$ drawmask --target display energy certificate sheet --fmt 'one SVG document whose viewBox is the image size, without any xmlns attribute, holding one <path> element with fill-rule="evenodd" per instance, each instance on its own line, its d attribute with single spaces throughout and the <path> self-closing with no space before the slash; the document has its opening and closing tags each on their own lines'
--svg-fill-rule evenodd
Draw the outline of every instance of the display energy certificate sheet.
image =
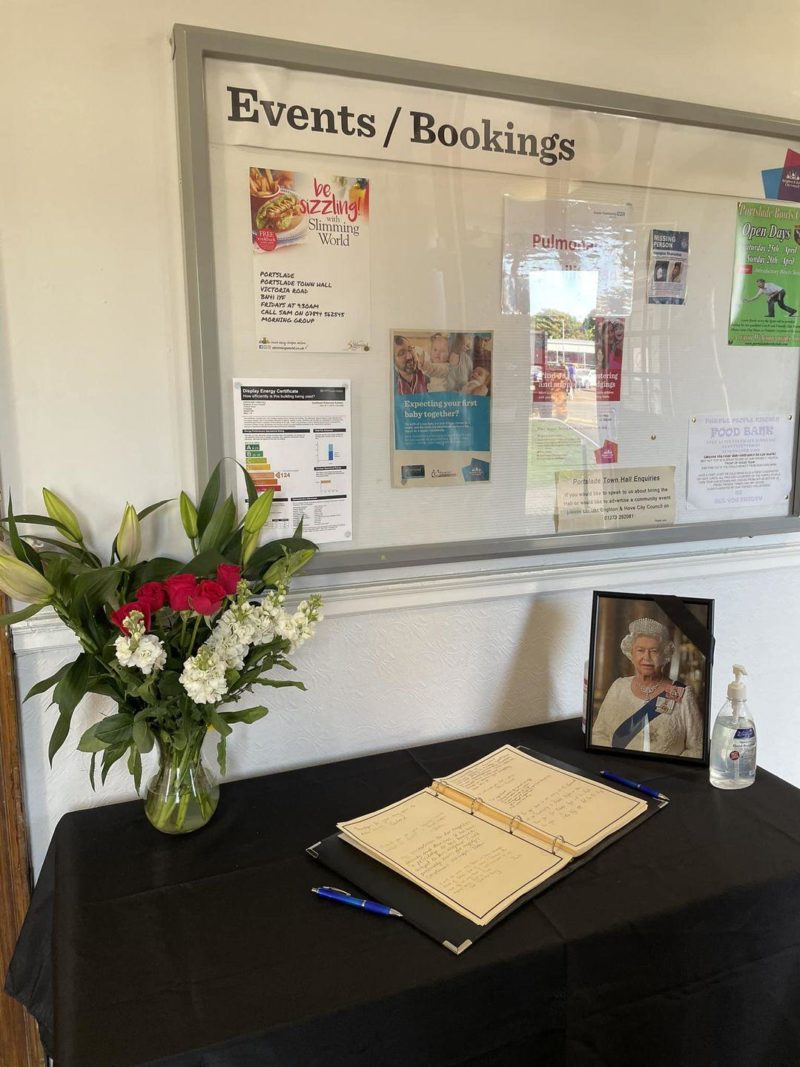
<svg viewBox="0 0 800 1067">
<path fill-rule="evenodd" d="M 324 380 L 235 379 L 233 383 L 236 459 L 251 476 L 259 492 L 273 491 L 273 503 L 266 529 L 269 537 L 291 536 L 302 518 L 304 536 L 318 544 L 351 541 L 352 535 L 351 413 L 350 381 L 338 379 Z"/>
</svg>

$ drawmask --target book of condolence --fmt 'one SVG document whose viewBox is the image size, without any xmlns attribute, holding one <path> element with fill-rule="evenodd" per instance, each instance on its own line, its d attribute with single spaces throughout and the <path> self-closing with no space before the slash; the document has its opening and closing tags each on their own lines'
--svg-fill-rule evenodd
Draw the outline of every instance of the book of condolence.
<svg viewBox="0 0 800 1067">
<path fill-rule="evenodd" d="M 372 813 L 337 825 L 342 839 L 405 878 L 475 924 L 485 926 L 523 896 L 558 873 L 566 865 L 647 811 L 647 802 L 554 765 L 507 745 L 461 770 L 404 799 Z"/>
</svg>

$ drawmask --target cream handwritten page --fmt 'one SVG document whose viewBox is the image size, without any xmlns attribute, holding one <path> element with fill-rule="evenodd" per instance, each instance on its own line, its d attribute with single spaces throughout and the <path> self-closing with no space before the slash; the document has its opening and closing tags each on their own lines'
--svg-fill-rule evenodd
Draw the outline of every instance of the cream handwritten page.
<svg viewBox="0 0 800 1067">
<path fill-rule="evenodd" d="M 487 808 L 492 808 L 510 818 L 515 818 L 553 838 L 563 838 L 563 848 L 572 855 L 580 855 L 643 813 L 647 808 L 646 802 L 547 763 L 510 746 L 505 746 L 443 780 L 444 784 L 482 802 L 482 813 L 487 814 Z"/>
<path fill-rule="evenodd" d="M 338 825 L 343 839 L 407 878 L 449 907 L 478 925 L 486 925 L 517 899 L 556 873 L 569 860 L 527 840 L 511 834 L 428 790 L 424 790 L 381 810 Z"/>
</svg>

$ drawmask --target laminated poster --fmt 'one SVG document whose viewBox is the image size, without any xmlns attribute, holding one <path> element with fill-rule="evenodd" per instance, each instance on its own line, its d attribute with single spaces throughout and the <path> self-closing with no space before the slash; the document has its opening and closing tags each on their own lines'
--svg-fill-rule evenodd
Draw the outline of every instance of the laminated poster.
<svg viewBox="0 0 800 1067">
<path fill-rule="evenodd" d="M 653 229 L 651 232 L 647 284 L 648 304 L 661 304 L 684 305 L 686 301 L 689 249 L 689 232 L 683 231 Z"/>
<path fill-rule="evenodd" d="M 368 178 L 249 167 L 250 216 L 258 348 L 263 351 L 298 351 L 328 354 L 369 350 L 370 303 L 369 188 Z"/>
<path fill-rule="evenodd" d="M 350 381 L 346 380 L 319 380 L 235 379 L 233 383 L 236 459 L 250 474 L 259 492 L 272 491 L 274 495 L 266 530 L 270 539 L 291 536 L 302 518 L 304 536 L 319 544 L 350 541 L 352 537 L 352 495 Z"/>
<path fill-rule="evenodd" d="M 728 343 L 735 346 L 800 346 L 800 207 L 759 202 L 739 202 L 737 206 L 734 263 Z"/>
<path fill-rule="evenodd" d="M 631 313 L 635 257 L 635 238 L 632 207 L 628 204 L 612 204 L 567 200 L 519 200 L 507 195 L 504 199 L 504 221 L 502 275 L 502 310 L 504 314 L 547 315 L 553 311 L 564 312 L 576 317 L 577 309 L 588 307 L 598 316 L 627 316 Z"/>
<path fill-rule="evenodd" d="M 442 487 L 490 481 L 490 454 L 493 331 L 462 332 L 443 330 L 398 329 L 391 334 L 394 432 L 392 462 L 392 485 L 396 488 Z"/>
</svg>

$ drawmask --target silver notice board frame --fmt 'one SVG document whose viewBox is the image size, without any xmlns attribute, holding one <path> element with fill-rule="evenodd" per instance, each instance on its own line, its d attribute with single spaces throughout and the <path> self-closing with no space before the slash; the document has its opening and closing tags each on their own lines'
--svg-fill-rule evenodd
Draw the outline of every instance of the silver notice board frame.
<svg viewBox="0 0 800 1067">
<path fill-rule="evenodd" d="M 800 142 L 800 121 L 572 85 L 182 25 L 173 28 L 177 115 L 196 464 L 200 483 L 226 451 L 223 427 L 223 406 L 228 395 L 221 388 L 217 293 L 212 218 L 212 186 L 204 77 L 206 59 L 279 66 L 284 68 L 493 98 L 777 139 Z M 319 573 L 441 563 L 584 550 L 597 550 L 800 532 L 800 456 L 795 439 L 794 479 L 788 515 L 695 522 L 656 528 L 437 542 L 320 553 L 313 567 Z M 800 407 L 800 397 L 794 397 L 795 428 Z"/>
</svg>

